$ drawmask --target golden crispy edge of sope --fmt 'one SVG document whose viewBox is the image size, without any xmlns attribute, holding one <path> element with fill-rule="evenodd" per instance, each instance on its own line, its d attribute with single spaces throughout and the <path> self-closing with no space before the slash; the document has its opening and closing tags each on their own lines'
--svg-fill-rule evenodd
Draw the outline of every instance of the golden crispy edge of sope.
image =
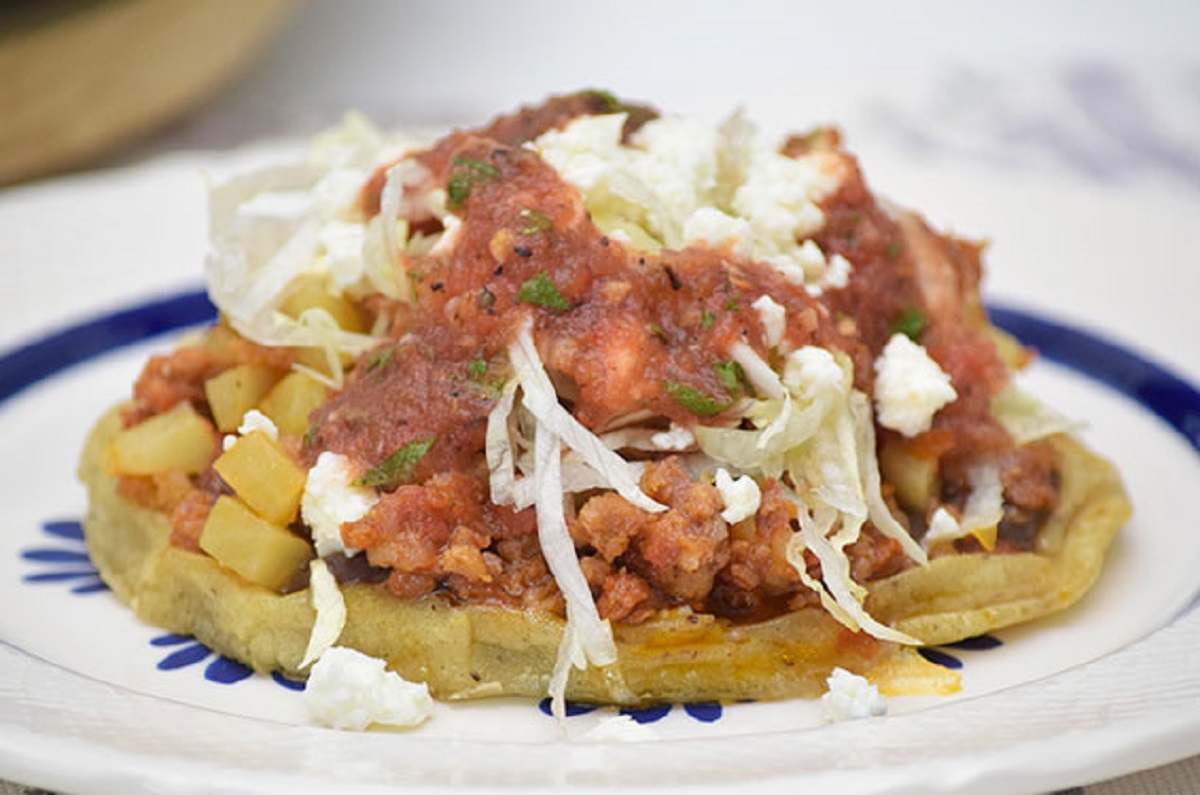
<svg viewBox="0 0 1200 795">
<path fill-rule="evenodd" d="M 924 661 L 913 649 L 866 641 L 843 628 L 821 609 L 809 608 L 756 624 L 740 625 L 684 610 L 667 611 L 640 626 L 615 626 L 620 661 L 609 668 L 571 672 L 566 697 L 578 700 L 630 704 L 660 701 L 771 699 L 819 696 L 831 667 L 839 666 L 869 677 L 886 694 L 947 694 L 959 689 L 959 674 Z M 280 670 L 295 677 L 305 675 L 298 667 L 315 617 L 306 589 L 283 596 L 243 580 L 208 557 L 170 546 L 168 517 L 119 497 L 114 476 L 102 464 L 110 440 L 121 426 L 116 407 L 92 429 L 78 471 L 90 494 L 85 533 L 92 559 L 115 594 L 144 620 L 172 632 L 194 635 L 205 644 L 260 671 Z M 1077 600 L 1097 578 L 1107 546 L 1131 509 L 1114 467 L 1068 437 L 1053 440 L 1061 456 L 1062 494 L 1058 508 L 1041 533 L 1036 554 L 949 556 L 870 585 L 869 609 L 882 620 L 929 643 L 945 643 L 1060 610 Z M 338 643 L 380 658 L 406 679 L 426 681 L 437 698 L 466 699 L 505 695 L 544 696 L 563 628 L 563 620 L 545 613 L 485 606 L 453 606 L 440 599 L 400 600 L 378 586 L 358 585 L 343 587 L 349 617 Z"/>
</svg>

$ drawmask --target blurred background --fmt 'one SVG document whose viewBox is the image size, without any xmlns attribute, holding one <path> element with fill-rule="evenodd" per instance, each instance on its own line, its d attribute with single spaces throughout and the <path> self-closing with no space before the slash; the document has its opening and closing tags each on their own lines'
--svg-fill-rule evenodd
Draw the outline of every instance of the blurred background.
<svg viewBox="0 0 1200 795">
<path fill-rule="evenodd" d="M 720 118 L 740 105 L 772 131 L 836 121 L 872 185 L 956 231 L 991 239 L 989 292 L 1099 326 L 1127 315 L 1130 304 L 1147 308 L 1136 335 L 1153 349 L 1184 354 L 1181 365 L 1200 377 L 1200 344 L 1178 345 L 1197 336 L 1191 297 L 1200 294 L 1200 269 L 1192 265 L 1200 234 L 1200 1 L 1112 2 L 1107 0 L 879 2 L 687 1 L 582 3 L 546 1 L 471 2 L 367 0 L 0 0 L 0 185 L 0 264 L 10 275 L 6 287 L 31 297 L 0 317 L 0 344 L 131 297 L 198 284 L 204 247 L 204 170 L 219 172 L 249 152 L 276 152 L 358 109 L 385 126 L 436 128 L 473 123 L 551 93 L 596 86 L 673 111 Z M 76 289 L 82 249 L 97 274 L 83 302 Z"/>
<path fill-rule="evenodd" d="M 0 87 L 0 181 L 11 182 L 66 169 L 125 163 L 177 149 L 229 149 L 254 140 L 307 135 L 357 108 L 385 125 L 433 127 L 481 122 L 494 113 L 551 93 L 598 85 L 626 97 L 649 99 L 665 110 L 720 115 L 741 104 L 768 123 L 797 126 L 835 119 L 858 151 L 933 160 L 961 158 L 1006 169 L 1060 169 L 1107 181 L 1150 178 L 1200 195 L 1200 2 L 783 2 L 496 2 L 233 0 L 9 0 L 0 7 L 0 63 L 7 87 Z"/>
</svg>

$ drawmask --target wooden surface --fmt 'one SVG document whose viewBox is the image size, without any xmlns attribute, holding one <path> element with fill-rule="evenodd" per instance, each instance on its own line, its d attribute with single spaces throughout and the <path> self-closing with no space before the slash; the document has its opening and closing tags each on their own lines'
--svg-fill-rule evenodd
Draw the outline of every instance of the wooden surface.
<svg viewBox="0 0 1200 795">
<path fill-rule="evenodd" d="M 78 166 L 150 131 L 206 98 L 243 66 L 278 26 L 294 3 L 289 0 L 112 0 L 105 2 L 43 2 L 30 0 L 6 5 L 0 17 L 0 135 L 0 185 Z"/>
</svg>

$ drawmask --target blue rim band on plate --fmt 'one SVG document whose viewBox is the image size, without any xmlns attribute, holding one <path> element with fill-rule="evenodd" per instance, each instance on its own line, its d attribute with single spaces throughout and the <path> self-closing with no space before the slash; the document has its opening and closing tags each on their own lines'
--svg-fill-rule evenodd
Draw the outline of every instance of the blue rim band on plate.
<svg viewBox="0 0 1200 795">
<path fill-rule="evenodd" d="M 1019 339 L 1024 344 L 1034 347 L 1044 358 L 1067 367 L 1124 394 L 1160 417 L 1200 453 L 1200 391 L 1162 366 L 1101 335 L 1058 323 L 1016 308 L 989 303 L 989 313 L 993 322 Z M 192 290 L 149 301 L 66 328 L 0 355 L 0 403 L 42 380 L 84 361 L 165 333 L 215 320 L 216 310 L 203 290 Z"/>
</svg>

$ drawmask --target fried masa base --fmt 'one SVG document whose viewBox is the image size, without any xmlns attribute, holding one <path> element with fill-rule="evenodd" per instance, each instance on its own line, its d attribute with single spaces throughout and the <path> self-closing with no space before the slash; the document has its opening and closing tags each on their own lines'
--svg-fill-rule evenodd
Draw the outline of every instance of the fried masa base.
<svg viewBox="0 0 1200 795">
<path fill-rule="evenodd" d="M 673 610 L 639 626 L 614 626 L 620 661 L 607 669 L 572 670 L 566 696 L 579 700 L 629 704 L 663 701 L 770 699 L 819 696 L 831 667 L 838 666 L 866 675 L 886 694 L 947 693 L 958 690 L 958 674 L 925 661 L 911 649 L 880 643 L 845 630 L 821 609 L 809 608 L 756 624 L 737 625 L 706 615 Z M 210 647 L 264 672 L 279 669 L 295 677 L 315 616 L 306 590 L 282 596 L 249 583 L 206 556 L 170 546 L 168 518 L 118 496 L 115 477 L 103 468 L 104 454 L 120 423 L 116 408 L 103 417 L 89 436 L 78 471 L 90 494 L 85 526 L 88 549 L 105 582 L 141 619 L 173 632 L 193 635 Z M 1130 514 L 1130 506 L 1115 468 L 1071 438 L 1059 437 L 1053 441 L 1061 457 L 1062 490 L 1058 508 L 1040 533 L 1036 553 L 953 555 L 871 584 L 867 607 L 877 618 L 930 644 L 947 643 L 1060 610 L 1075 602 L 1095 582 L 1111 539 Z M 379 586 L 357 584 L 343 588 L 349 617 L 338 643 L 380 658 L 406 679 L 427 682 L 436 698 L 463 699 L 505 695 L 544 696 L 564 624 L 554 615 L 489 606 L 454 606 L 440 598 L 401 601 Z"/>
</svg>

